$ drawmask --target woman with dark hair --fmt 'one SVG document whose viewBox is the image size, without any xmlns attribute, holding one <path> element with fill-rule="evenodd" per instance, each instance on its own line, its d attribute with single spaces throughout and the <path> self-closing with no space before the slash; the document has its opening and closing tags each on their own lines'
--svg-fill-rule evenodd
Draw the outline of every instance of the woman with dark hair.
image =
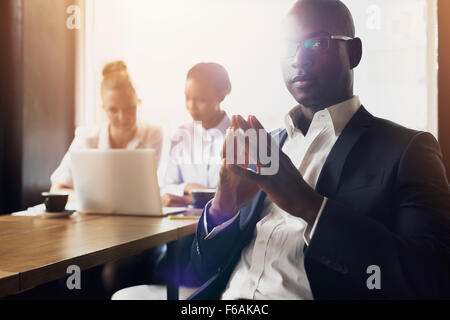
<svg viewBox="0 0 450 320">
<path fill-rule="evenodd" d="M 224 67 L 216 63 L 198 63 L 187 72 L 185 91 L 185 101 L 187 110 L 194 121 L 182 125 L 177 129 L 171 139 L 170 158 L 162 187 L 162 202 L 164 206 L 187 206 L 193 203 L 191 193 L 194 189 L 216 188 L 218 183 L 221 160 L 221 152 L 225 134 L 231 123 L 226 113 L 222 110 L 221 105 L 225 98 L 231 91 L 231 83 L 227 72 Z"/>
</svg>

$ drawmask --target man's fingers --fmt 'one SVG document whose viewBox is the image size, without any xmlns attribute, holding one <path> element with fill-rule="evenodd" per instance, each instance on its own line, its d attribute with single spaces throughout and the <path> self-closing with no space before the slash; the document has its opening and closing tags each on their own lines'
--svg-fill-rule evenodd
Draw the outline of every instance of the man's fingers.
<svg viewBox="0 0 450 320">
<path fill-rule="evenodd" d="M 270 166 L 272 138 L 255 116 L 249 116 L 247 121 L 240 115 L 233 115 L 231 125 L 222 149 L 222 158 L 226 158 L 228 162 L 233 161 L 233 164 L 238 164 L 244 167 L 248 167 L 250 163 L 254 163 L 257 168 L 257 172 L 260 172 L 260 168 Z M 227 158 L 227 152 L 231 153 Z M 253 130 L 255 132 L 249 132 L 249 130 Z M 231 148 L 233 150 L 226 150 Z"/>
<path fill-rule="evenodd" d="M 251 181 L 257 184 L 258 184 L 262 182 L 263 176 L 258 175 L 258 174 L 253 171 L 234 164 L 229 164 L 231 165 L 227 165 L 227 168 L 234 174 L 240 177 Z"/>
<path fill-rule="evenodd" d="M 257 132 L 258 154 L 258 158 L 257 165 L 259 168 L 264 167 L 270 167 L 271 165 L 270 159 L 272 159 L 272 152 L 276 152 L 279 150 L 272 150 L 273 137 L 267 132 L 259 121 L 255 116 L 252 115 L 248 117 L 249 122 L 253 129 L 255 129 L 258 133 Z M 269 162 L 265 161 L 262 163 L 260 158 L 261 154 L 260 150 L 262 147 L 265 151 L 266 158 Z"/>
<path fill-rule="evenodd" d="M 270 143 L 273 138 L 272 137 L 264 128 L 257 118 L 254 116 L 249 116 L 249 122 L 252 128 L 257 131 L 258 142 L 258 146 L 260 146 L 260 140 L 259 142 L 260 137 L 260 133 L 262 133 L 261 135 L 265 137 L 267 142 L 268 150 L 270 150 Z"/>
<path fill-rule="evenodd" d="M 230 128 L 237 128 L 238 126 L 237 120 L 237 116 L 236 115 L 232 115 L 231 119 L 231 123 Z"/>
<path fill-rule="evenodd" d="M 265 130 L 261 123 L 259 121 L 254 115 L 250 115 L 248 118 L 248 121 L 252 127 L 253 128 L 257 130 L 261 129 L 264 130 Z"/>
<path fill-rule="evenodd" d="M 233 154 L 236 155 L 236 142 L 235 135 L 233 135 L 233 132 L 243 127 L 251 128 L 249 124 L 245 122 L 245 120 L 239 115 L 232 115 L 231 119 L 231 123 L 230 127 L 227 131 L 224 141 L 222 149 L 222 159 L 228 158 L 227 157 L 227 146 L 228 140 L 232 139 L 234 140 L 232 145 L 233 147 Z M 229 144 L 228 147 L 232 147 Z"/>
<path fill-rule="evenodd" d="M 244 131 L 244 132 L 252 128 L 250 124 L 240 115 L 238 115 L 237 118 L 238 127 Z"/>
</svg>

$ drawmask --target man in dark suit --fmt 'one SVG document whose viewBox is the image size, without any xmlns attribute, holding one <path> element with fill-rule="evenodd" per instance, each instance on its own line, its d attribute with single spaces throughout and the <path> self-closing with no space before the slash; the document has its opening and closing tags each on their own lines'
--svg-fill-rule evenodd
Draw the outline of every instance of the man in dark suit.
<svg viewBox="0 0 450 320">
<path fill-rule="evenodd" d="M 431 134 L 412 130 L 373 116 L 359 103 L 359 98 L 353 95 L 353 69 L 359 64 L 362 54 L 361 40 L 355 37 L 353 20 L 347 8 L 339 0 L 304 0 L 296 2 L 286 18 L 286 43 L 282 63 L 284 80 L 288 89 L 299 104 L 286 115 L 286 129 L 278 130 L 267 137 L 280 141 L 279 148 L 267 149 L 273 154 L 279 154 L 279 167 L 275 175 L 262 175 L 237 164 L 224 160 L 216 196 L 206 207 L 200 219 L 192 249 L 189 275 L 204 285 L 191 297 L 197 299 L 411 299 L 450 297 L 450 193 L 439 145 Z M 257 119 L 251 115 L 246 122 L 240 115 L 232 118 L 232 128 L 264 130 Z M 259 173 L 264 166 L 258 160 L 257 167 Z"/>
</svg>

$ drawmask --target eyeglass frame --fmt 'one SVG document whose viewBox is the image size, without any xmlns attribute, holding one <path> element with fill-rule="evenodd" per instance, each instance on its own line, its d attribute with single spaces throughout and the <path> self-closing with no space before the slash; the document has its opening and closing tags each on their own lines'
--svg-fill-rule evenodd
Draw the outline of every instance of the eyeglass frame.
<svg viewBox="0 0 450 320">
<path fill-rule="evenodd" d="M 300 48 L 307 41 L 316 38 L 326 38 L 330 41 L 331 40 L 335 40 L 350 41 L 356 39 L 351 37 L 342 35 L 335 35 L 325 34 L 322 36 L 319 35 L 317 36 L 310 37 L 304 40 L 296 42 L 297 46 L 295 52 L 291 55 L 283 55 L 283 58 L 292 58 L 296 56 Z M 314 54 L 315 52 L 303 47 L 303 49 L 305 49 L 310 53 Z M 322 52 L 328 51 L 327 50 L 331 47 L 328 41 L 328 48 Z"/>
</svg>

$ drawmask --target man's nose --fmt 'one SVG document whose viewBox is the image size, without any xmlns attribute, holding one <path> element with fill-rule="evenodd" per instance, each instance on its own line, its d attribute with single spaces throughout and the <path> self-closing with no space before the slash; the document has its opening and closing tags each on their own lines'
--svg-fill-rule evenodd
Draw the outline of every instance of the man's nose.
<svg viewBox="0 0 450 320">
<path fill-rule="evenodd" d="M 119 112 L 118 115 L 119 120 L 122 121 L 126 118 L 126 114 L 123 112 Z"/>
<path fill-rule="evenodd" d="M 311 55 L 306 52 L 302 48 L 298 48 L 298 49 L 295 55 L 292 59 L 292 62 L 291 66 L 296 69 L 304 69 L 310 67 L 312 63 Z"/>
<path fill-rule="evenodd" d="M 197 110 L 197 106 L 196 103 L 191 102 L 191 103 L 188 104 L 188 109 L 191 111 L 195 111 Z"/>
</svg>

